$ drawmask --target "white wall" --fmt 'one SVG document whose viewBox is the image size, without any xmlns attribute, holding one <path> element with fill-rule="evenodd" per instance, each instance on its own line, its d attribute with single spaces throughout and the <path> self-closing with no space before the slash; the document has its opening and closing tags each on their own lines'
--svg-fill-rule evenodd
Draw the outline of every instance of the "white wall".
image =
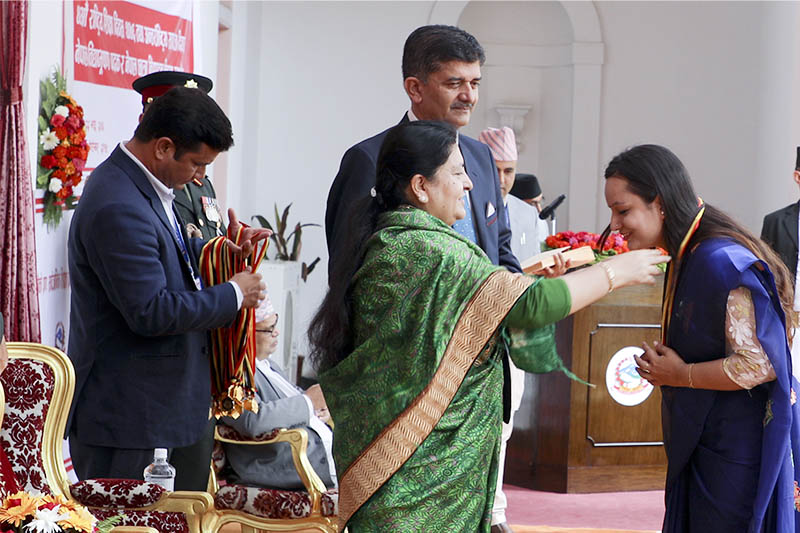
<svg viewBox="0 0 800 533">
<path fill-rule="evenodd" d="M 800 140 L 792 125 L 792 112 L 800 95 L 797 90 L 798 49 L 794 40 L 798 23 L 797 3 L 745 2 L 597 2 L 607 54 L 604 67 L 601 130 L 601 168 L 614 155 L 629 145 L 650 142 L 668 145 L 685 163 L 703 199 L 728 211 L 758 233 L 764 214 L 797 199 L 797 190 L 790 182 L 794 161 L 794 148 Z"/>
</svg>

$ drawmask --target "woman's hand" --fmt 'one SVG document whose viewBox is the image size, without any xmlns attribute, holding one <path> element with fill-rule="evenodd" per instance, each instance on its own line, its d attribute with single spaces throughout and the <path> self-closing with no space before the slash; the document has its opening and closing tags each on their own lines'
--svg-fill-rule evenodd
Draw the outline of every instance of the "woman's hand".
<svg viewBox="0 0 800 533">
<path fill-rule="evenodd" d="M 534 275 L 538 275 L 547 278 L 555 278 L 564 275 L 570 266 L 570 260 L 565 260 L 562 253 L 559 252 L 554 255 L 554 263 L 552 266 L 544 268 L 533 273 Z"/>
<path fill-rule="evenodd" d="M 658 342 L 654 342 L 652 346 L 643 342 L 644 353 L 640 356 L 633 355 L 638 366 L 636 370 L 642 378 L 655 386 L 668 385 L 666 386 L 684 387 L 688 386 L 688 366 L 674 350 Z"/>
<path fill-rule="evenodd" d="M 653 284 L 655 281 L 655 277 L 662 273 L 656 265 L 669 261 L 671 257 L 667 255 L 663 255 L 660 251 L 653 249 L 643 249 L 620 254 L 610 258 L 603 262 L 610 268 L 614 274 L 613 288 L 618 288 L 630 285 L 642 283 Z"/>
</svg>

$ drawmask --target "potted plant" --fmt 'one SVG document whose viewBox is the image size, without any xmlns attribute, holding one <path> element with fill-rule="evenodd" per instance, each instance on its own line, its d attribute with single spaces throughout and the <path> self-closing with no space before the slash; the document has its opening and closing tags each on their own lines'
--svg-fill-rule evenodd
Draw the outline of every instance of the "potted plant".
<svg viewBox="0 0 800 533">
<path fill-rule="evenodd" d="M 255 219 L 260 223 L 261 227 L 267 228 L 273 231 L 271 238 L 276 248 L 275 260 L 286 261 L 298 261 L 302 245 L 302 228 L 310 226 L 320 227 L 320 224 L 310 223 L 297 223 L 291 233 L 287 236 L 285 235 L 288 225 L 287 220 L 289 211 L 292 204 L 290 203 L 283 211 L 281 216 L 276 203 L 275 206 L 275 227 L 272 226 L 266 218 L 260 215 L 254 215 L 251 219 Z M 318 257 L 309 264 L 301 262 L 301 277 L 305 283 L 307 276 L 313 271 L 321 257 Z"/>
</svg>

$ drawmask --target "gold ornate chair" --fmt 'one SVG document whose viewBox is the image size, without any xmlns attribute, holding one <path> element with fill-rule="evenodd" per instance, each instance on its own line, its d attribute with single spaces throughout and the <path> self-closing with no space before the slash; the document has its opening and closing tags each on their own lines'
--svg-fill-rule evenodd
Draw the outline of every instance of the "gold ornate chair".
<svg viewBox="0 0 800 533">
<path fill-rule="evenodd" d="M 205 533 L 217 533 L 225 523 L 234 522 L 241 524 L 243 533 L 270 531 L 316 530 L 328 533 L 337 533 L 338 489 L 328 490 L 311 465 L 307 456 L 308 435 L 304 428 L 289 429 L 279 428 L 253 439 L 247 439 L 228 426 L 220 424 L 216 427 L 214 456 L 212 462 L 212 474 L 209 491 L 214 495 L 214 509 L 205 515 L 202 528 Z M 305 487 L 306 491 L 279 490 L 228 483 L 226 479 L 230 472 L 226 463 L 223 443 L 259 446 L 275 445 L 282 442 L 289 443 L 296 470 Z"/>
<path fill-rule="evenodd" d="M 120 528 L 136 526 L 155 529 L 161 533 L 201 533 L 202 515 L 214 505 L 210 495 L 204 492 L 167 492 L 158 485 L 138 480 L 118 480 L 108 479 L 86 480 L 69 486 L 62 453 L 62 440 L 73 394 L 75 378 L 71 362 L 64 353 L 54 348 L 34 343 L 9 342 L 9 365 L 0 377 L 0 381 L 5 391 L 5 409 L 0 432 L 0 444 L 6 453 L 16 475 L 20 488 L 26 491 L 60 495 L 78 502 L 87 507 L 99 520 L 122 513 L 125 517 Z"/>
</svg>

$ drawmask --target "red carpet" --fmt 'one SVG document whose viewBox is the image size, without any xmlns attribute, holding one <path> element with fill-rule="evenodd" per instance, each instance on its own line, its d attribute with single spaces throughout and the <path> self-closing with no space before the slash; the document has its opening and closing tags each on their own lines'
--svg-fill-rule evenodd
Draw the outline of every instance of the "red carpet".
<svg viewBox="0 0 800 533">
<path fill-rule="evenodd" d="M 504 491 L 508 497 L 507 522 L 513 525 L 544 526 L 552 526 L 568 528 L 593 528 L 650 531 L 657 531 L 661 529 L 664 511 L 664 491 L 653 491 L 583 494 L 567 494 L 540 492 L 504 484 Z"/>
</svg>

